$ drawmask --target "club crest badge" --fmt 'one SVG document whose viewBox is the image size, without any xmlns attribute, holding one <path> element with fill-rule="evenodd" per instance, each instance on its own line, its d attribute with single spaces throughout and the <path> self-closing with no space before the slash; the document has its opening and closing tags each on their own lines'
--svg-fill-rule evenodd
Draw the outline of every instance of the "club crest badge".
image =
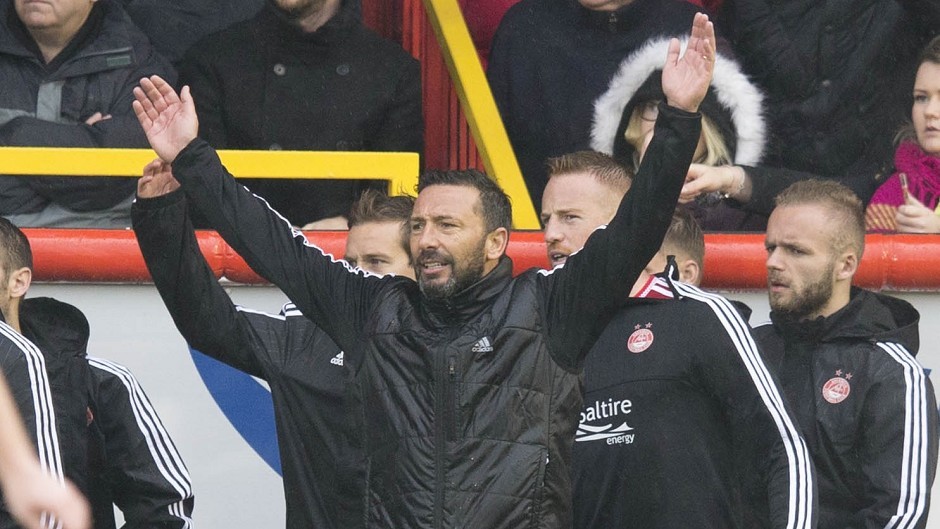
<svg viewBox="0 0 940 529">
<path fill-rule="evenodd" d="M 835 377 L 828 380 L 823 386 L 822 391 L 822 395 L 825 400 L 832 404 L 837 404 L 842 402 L 849 396 L 851 389 L 849 381 L 853 375 L 847 373 L 844 378 L 842 375 L 842 370 L 838 370 Z"/>
<path fill-rule="evenodd" d="M 635 353 L 640 353 L 648 349 L 652 344 L 654 340 L 654 335 L 651 329 L 653 323 L 648 323 L 644 326 L 636 325 L 634 331 L 627 340 L 627 347 L 630 352 Z"/>
</svg>

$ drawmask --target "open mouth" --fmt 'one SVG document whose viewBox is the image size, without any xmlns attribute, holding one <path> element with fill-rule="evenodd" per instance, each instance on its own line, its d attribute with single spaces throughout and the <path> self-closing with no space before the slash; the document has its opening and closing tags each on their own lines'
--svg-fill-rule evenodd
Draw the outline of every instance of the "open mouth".
<svg viewBox="0 0 940 529">
<path fill-rule="evenodd" d="M 435 261 L 422 262 L 421 265 L 422 269 L 429 271 L 436 271 L 441 269 L 447 266 L 443 263 Z"/>
<path fill-rule="evenodd" d="M 556 266 L 562 264 L 564 264 L 569 254 L 560 252 L 549 252 L 549 259 L 552 264 Z"/>
</svg>

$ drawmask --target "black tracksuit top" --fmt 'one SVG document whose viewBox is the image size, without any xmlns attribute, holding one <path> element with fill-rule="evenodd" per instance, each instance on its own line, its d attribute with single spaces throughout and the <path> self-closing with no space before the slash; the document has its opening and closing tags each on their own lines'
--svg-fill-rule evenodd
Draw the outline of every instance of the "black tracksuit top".
<svg viewBox="0 0 940 529">
<path fill-rule="evenodd" d="M 671 528 L 693 526 L 703 528 L 814 527 L 814 485 L 811 459 L 796 425 L 783 401 L 782 394 L 762 360 L 745 319 L 726 298 L 657 276 L 647 289 L 676 297 L 669 299 L 631 298 L 606 328 L 585 360 L 585 401 L 574 449 L 575 529 L 618 527 Z M 746 497 L 736 473 L 745 472 L 755 478 L 756 497 Z M 743 508 L 745 500 L 757 503 L 753 510 Z M 736 454 L 735 446 L 747 449 Z"/>
</svg>

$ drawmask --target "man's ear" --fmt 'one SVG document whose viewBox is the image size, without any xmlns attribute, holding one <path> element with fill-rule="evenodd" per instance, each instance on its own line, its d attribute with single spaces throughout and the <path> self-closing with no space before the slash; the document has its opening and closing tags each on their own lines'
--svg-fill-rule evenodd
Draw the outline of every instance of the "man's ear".
<svg viewBox="0 0 940 529">
<path fill-rule="evenodd" d="M 858 269 L 859 261 L 857 254 L 853 251 L 847 250 L 840 255 L 836 263 L 835 272 L 835 281 L 851 281 Z"/>
<path fill-rule="evenodd" d="M 509 234 L 507 229 L 500 227 L 487 234 L 485 244 L 486 260 L 492 260 L 500 258 L 506 251 L 508 244 Z"/>
<path fill-rule="evenodd" d="M 32 274 L 31 269 L 27 267 L 23 267 L 13 271 L 9 276 L 7 288 L 8 288 L 11 298 L 23 298 L 25 295 L 31 284 L 31 278 Z"/>
<path fill-rule="evenodd" d="M 679 275 L 679 279 L 684 283 L 697 286 L 701 283 L 701 269 L 698 263 L 692 259 L 687 259 L 678 263 Z"/>
</svg>

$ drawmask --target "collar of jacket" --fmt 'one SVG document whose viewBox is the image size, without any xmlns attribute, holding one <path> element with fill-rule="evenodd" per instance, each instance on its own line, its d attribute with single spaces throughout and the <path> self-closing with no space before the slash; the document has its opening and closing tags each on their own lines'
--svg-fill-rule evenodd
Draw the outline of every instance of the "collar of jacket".
<svg viewBox="0 0 940 529">
<path fill-rule="evenodd" d="M 576 0 L 568 0 L 572 9 L 576 11 L 584 25 L 609 33 L 619 33 L 641 24 L 648 24 L 654 22 L 648 19 L 655 2 L 668 1 L 673 0 L 636 0 L 613 11 L 592 10 L 583 6 Z"/>
<path fill-rule="evenodd" d="M 491 305 L 492 301 L 506 289 L 512 279 L 512 262 L 510 258 L 504 255 L 500 260 L 496 267 L 478 281 L 465 289 L 446 299 L 431 299 L 422 295 L 422 305 L 432 321 L 443 326 L 456 324 L 466 321 L 486 308 Z"/>
<path fill-rule="evenodd" d="M 827 317 L 799 321 L 774 312 L 769 313 L 771 320 L 777 332 L 788 342 L 831 342 L 840 340 L 874 342 L 895 342 L 904 345 L 912 355 L 916 355 L 919 347 L 919 337 L 918 332 L 919 314 L 915 308 L 904 300 L 854 287 L 852 287 L 850 300 L 847 305 L 835 313 Z"/>
<path fill-rule="evenodd" d="M 69 304 L 47 297 L 25 298 L 21 304 L 20 321 L 23 335 L 39 347 L 45 354 L 59 357 L 74 356 L 85 357 L 89 335 L 89 323 L 83 313 L 77 308 Z"/>
<path fill-rule="evenodd" d="M 283 12 L 274 5 L 272 0 L 268 0 L 259 16 L 259 21 L 268 31 L 262 34 L 277 36 L 275 43 L 296 43 L 325 46 L 333 45 L 345 39 L 357 28 L 361 25 L 361 10 L 359 0 L 343 0 L 337 13 L 322 26 L 314 32 L 306 32 L 297 27 Z"/>
<path fill-rule="evenodd" d="M 77 49 L 73 50 L 74 54 L 61 62 L 49 79 L 53 80 L 128 67 L 139 62 L 134 53 L 134 44 L 130 33 L 138 31 L 122 8 L 114 2 L 101 2 L 96 4 L 96 9 L 101 10 L 100 19 L 97 23 L 100 29 L 96 35 L 88 35 L 84 42 Z M 15 17 L 13 2 L 0 0 L 0 6 L 6 31 L 0 31 L 0 53 L 39 60 L 34 53 L 26 48 L 15 36 L 9 25 L 8 13 Z"/>
</svg>

